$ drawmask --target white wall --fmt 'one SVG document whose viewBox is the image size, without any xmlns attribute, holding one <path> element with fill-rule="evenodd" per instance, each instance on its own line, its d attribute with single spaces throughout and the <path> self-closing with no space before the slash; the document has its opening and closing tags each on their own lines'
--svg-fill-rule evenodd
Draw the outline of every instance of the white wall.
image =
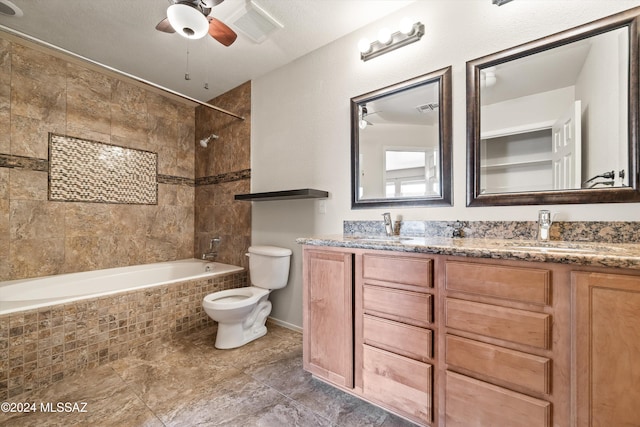
<svg viewBox="0 0 640 427">
<path fill-rule="evenodd" d="M 483 134 L 488 133 L 500 134 L 501 130 L 513 128 L 525 127 L 532 124 L 550 123 L 552 124 L 565 114 L 568 108 L 572 107 L 576 98 L 574 86 L 549 91 L 482 106 L 481 115 L 481 127 Z"/>
<path fill-rule="evenodd" d="M 618 88 L 627 81 L 628 63 L 617 63 L 616 59 L 622 55 L 626 56 L 626 52 L 621 48 L 621 44 L 628 49 L 628 43 L 622 43 L 622 30 L 602 35 L 595 39 L 586 60 L 576 85 L 576 94 L 575 98 L 582 101 L 582 131 L 583 141 L 587 142 L 582 147 L 588 147 L 583 153 L 583 168 L 582 175 L 584 180 L 607 171 L 624 169 L 628 170 L 627 143 L 627 98 L 624 94 L 628 92 L 625 84 L 624 90 Z M 597 141 L 620 141 L 620 145 L 610 144 L 598 144 Z M 622 117 L 624 125 L 619 122 L 617 117 Z"/>
<path fill-rule="evenodd" d="M 493 6 L 490 0 L 431 0 L 415 2 L 400 11 L 334 42 L 254 81 L 252 87 L 252 191 L 259 192 L 310 187 L 330 191 L 329 199 L 322 202 L 315 200 L 253 202 L 252 243 L 280 245 L 294 250 L 291 277 L 287 287 L 272 294 L 273 318 L 298 326 L 302 325 L 302 281 L 300 247 L 294 242 L 297 237 L 341 233 L 343 220 L 380 220 L 383 209 L 350 209 L 350 98 L 451 65 L 453 90 L 453 143 L 454 207 L 390 209 L 394 218 L 400 215 L 406 220 L 535 220 L 540 206 L 466 208 L 466 139 L 465 62 L 470 60 L 511 47 L 640 5 L 640 0 L 515 0 L 501 7 Z M 425 23 L 426 33 L 421 41 L 365 62 L 359 59 L 357 44 L 361 37 L 373 38 L 382 26 L 396 28 L 405 15 Z M 545 206 L 557 214 L 557 220 L 640 220 L 640 206 L 636 204 L 598 204 Z M 326 203 L 326 214 L 319 213 L 320 203 Z"/>
</svg>

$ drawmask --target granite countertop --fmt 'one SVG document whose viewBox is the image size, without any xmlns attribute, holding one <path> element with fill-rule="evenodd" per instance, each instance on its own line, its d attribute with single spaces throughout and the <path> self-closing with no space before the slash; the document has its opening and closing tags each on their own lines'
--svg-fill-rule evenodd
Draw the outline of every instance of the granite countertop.
<svg viewBox="0 0 640 427">
<path fill-rule="evenodd" d="M 558 263 L 581 265 L 640 269 L 640 243 L 604 243 L 552 241 L 543 243 L 532 240 L 465 238 L 423 237 L 396 236 L 389 238 L 381 236 L 330 235 L 296 239 L 297 243 L 307 245 L 396 251 L 471 257 Z"/>
</svg>

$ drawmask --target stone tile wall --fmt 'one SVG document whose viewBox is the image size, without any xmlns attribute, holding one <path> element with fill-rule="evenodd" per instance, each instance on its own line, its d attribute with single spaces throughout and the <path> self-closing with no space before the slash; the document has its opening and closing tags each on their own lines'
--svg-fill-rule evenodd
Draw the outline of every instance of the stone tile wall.
<svg viewBox="0 0 640 427">
<path fill-rule="evenodd" d="M 0 401 L 28 391 L 45 387 L 78 371 L 95 367 L 134 353 L 144 346 L 204 327 L 213 327 L 214 323 L 202 309 L 202 300 L 207 294 L 223 290 L 247 286 L 247 273 L 245 271 L 220 277 L 188 281 L 128 292 L 0 316 Z"/>
<path fill-rule="evenodd" d="M 234 201 L 234 194 L 250 192 L 250 82 L 210 102 L 246 117 L 242 121 L 204 107 L 194 108 L 122 79 L 64 58 L 0 35 L 0 281 L 181 259 L 201 256 L 212 236 L 223 237 L 218 261 L 248 267 L 244 255 L 251 241 L 251 203 Z M 202 298 L 208 293 L 248 285 L 247 272 L 209 281 L 187 282 L 24 312 L 0 316 L 0 400 L 42 387 L 77 371 L 115 360 L 150 342 L 212 323 L 201 307 Z M 48 201 L 48 136 L 49 132 L 158 153 L 158 205 L 137 205 Z M 221 136 L 204 149 L 197 142 L 212 133 Z"/>
<path fill-rule="evenodd" d="M 187 258 L 193 257 L 194 239 L 194 202 L 195 108 L 129 82 L 43 52 L 41 48 L 30 47 L 4 38 L 0 34 L 0 281 L 15 279 Z M 158 204 L 154 206 L 124 205 L 74 202 L 72 203 L 47 201 L 48 139 L 49 132 L 158 153 Z"/>
<path fill-rule="evenodd" d="M 194 257 L 199 258 L 208 248 L 210 239 L 215 236 L 222 237 L 218 261 L 248 268 L 248 264 L 245 254 L 250 244 L 251 234 L 251 203 L 244 201 L 234 201 L 234 194 L 250 193 L 250 140 L 251 118 L 251 84 L 248 82 L 210 101 L 213 104 L 244 117 L 243 121 L 205 107 L 196 107 L 196 141 L 215 133 L 219 138 L 210 140 L 207 149 L 196 143 L 195 168 L 195 232 Z"/>
</svg>

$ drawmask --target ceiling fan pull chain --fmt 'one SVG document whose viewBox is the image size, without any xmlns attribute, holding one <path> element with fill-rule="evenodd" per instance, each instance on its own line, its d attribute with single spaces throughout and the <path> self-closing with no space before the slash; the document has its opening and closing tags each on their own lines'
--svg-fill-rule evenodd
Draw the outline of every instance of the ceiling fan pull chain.
<svg viewBox="0 0 640 427">
<path fill-rule="evenodd" d="M 210 59 L 209 52 L 209 44 L 208 40 L 205 40 L 205 49 L 206 53 L 205 60 L 205 76 L 204 89 L 207 90 L 209 89 L 209 57 Z"/>
<path fill-rule="evenodd" d="M 189 39 L 187 39 L 186 64 L 185 80 L 190 80 L 189 69 Z"/>
</svg>

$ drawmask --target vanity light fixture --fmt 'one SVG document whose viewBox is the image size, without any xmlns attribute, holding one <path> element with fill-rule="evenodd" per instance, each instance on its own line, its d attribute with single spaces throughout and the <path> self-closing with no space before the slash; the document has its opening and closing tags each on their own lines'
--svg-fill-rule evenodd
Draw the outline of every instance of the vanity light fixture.
<svg viewBox="0 0 640 427">
<path fill-rule="evenodd" d="M 421 39 L 425 32 L 423 23 L 417 22 L 412 24 L 406 18 L 400 23 L 400 30 L 392 33 L 386 28 L 381 29 L 378 35 L 378 40 L 371 42 L 365 38 L 361 39 L 358 45 L 361 60 L 365 61 L 417 41 Z"/>
</svg>

